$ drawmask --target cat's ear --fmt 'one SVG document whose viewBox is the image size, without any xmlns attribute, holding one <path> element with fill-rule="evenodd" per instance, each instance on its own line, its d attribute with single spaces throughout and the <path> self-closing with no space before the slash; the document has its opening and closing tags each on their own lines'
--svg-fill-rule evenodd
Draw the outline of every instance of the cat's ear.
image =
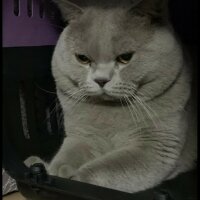
<svg viewBox="0 0 200 200">
<path fill-rule="evenodd" d="M 161 22 L 166 21 L 166 20 L 168 16 L 168 0 L 132 0 L 132 6 L 130 10 L 129 8 L 129 12 L 132 14 L 143 16 L 147 16 L 151 18 L 152 23 L 157 22 Z"/>
<path fill-rule="evenodd" d="M 53 0 L 57 5 L 61 12 L 62 16 L 64 20 L 65 21 L 70 22 L 70 21 L 75 19 L 82 15 L 83 14 L 83 10 L 77 5 L 67 0 Z"/>
</svg>

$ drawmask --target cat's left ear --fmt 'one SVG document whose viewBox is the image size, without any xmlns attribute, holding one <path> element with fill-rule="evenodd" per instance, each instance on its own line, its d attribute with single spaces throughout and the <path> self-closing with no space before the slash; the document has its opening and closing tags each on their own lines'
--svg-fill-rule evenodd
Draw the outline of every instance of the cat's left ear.
<svg viewBox="0 0 200 200">
<path fill-rule="evenodd" d="M 64 20 L 64 21 L 71 22 L 69 21 L 74 20 L 79 17 L 83 14 L 83 10 L 77 5 L 67 0 L 53 0 L 58 6 L 59 10 L 60 9 L 62 16 Z"/>
<path fill-rule="evenodd" d="M 152 22 L 152 23 L 157 22 L 162 22 L 166 20 L 167 20 L 168 16 L 168 0 L 131 0 L 132 2 L 132 6 L 130 10 L 129 8 L 129 12 L 133 14 L 134 15 L 146 16 L 150 18 Z"/>
</svg>

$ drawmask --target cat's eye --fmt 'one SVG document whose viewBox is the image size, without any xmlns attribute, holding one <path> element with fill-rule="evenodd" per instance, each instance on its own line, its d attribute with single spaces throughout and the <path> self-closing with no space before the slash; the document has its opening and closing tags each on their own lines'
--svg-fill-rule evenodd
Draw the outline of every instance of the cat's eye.
<svg viewBox="0 0 200 200">
<path fill-rule="evenodd" d="M 91 61 L 87 56 L 79 54 L 76 54 L 76 59 L 82 64 L 86 65 L 91 63 Z"/>
<path fill-rule="evenodd" d="M 127 64 L 131 59 L 134 53 L 135 52 L 130 52 L 128 53 L 122 54 L 117 57 L 116 60 L 118 63 Z"/>
</svg>

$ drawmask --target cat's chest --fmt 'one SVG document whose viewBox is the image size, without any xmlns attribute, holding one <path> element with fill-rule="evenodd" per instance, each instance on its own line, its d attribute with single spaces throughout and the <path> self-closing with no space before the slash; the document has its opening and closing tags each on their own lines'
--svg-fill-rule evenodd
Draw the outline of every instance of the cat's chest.
<svg viewBox="0 0 200 200">
<path fill-rule="evenodd" d="M 119 106 L 106 106 L 98 105 L 82 104 L 74 110 L 72 114 L 70 116 L 66 113 L 65 117 L 65 121 L 66 127 L 72 129 L 76 127 L 76 129 L 82 130 L 86 130 L 90 132 L 95 132 L 96 134 L 104 132 L 106 134 L 114 134 L 120 131 L 124 131 L 131 127 L 134 128 L 134 122 L 132 117 L 130 113 L 126 108 L 123 108 Z"/>
</svg>

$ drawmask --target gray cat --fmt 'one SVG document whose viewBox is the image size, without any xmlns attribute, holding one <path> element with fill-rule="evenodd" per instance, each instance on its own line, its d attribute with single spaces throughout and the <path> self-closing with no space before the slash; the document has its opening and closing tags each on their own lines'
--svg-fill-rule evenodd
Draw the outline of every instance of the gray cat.
<svg viewBox="0 0 200 200">
<path fill-rule="evenodd" d="M 128 192 L 136 192 L 153 187 L 165 180 L 170 179 L 181 173 L 194 168 L 196 157 L 196 117 L 194 105 L 191 101 L 191 73 L 184 57 L 182 49 L 167 19 L 166 2 L 162 0 L 124 1 L 92 1 L 91 5 L 83 6 L 64 0 L 56 0 L 65 20 L 69 21 L 69 25 L 63 31 L 56 46 L 52 62 L 52 70 L 56 83 L 58 96 L 63 110 L 65 131 L 67 136 L 59 150 L 49 165 L 48 170 L 50 174 Z"/>
</svg>

